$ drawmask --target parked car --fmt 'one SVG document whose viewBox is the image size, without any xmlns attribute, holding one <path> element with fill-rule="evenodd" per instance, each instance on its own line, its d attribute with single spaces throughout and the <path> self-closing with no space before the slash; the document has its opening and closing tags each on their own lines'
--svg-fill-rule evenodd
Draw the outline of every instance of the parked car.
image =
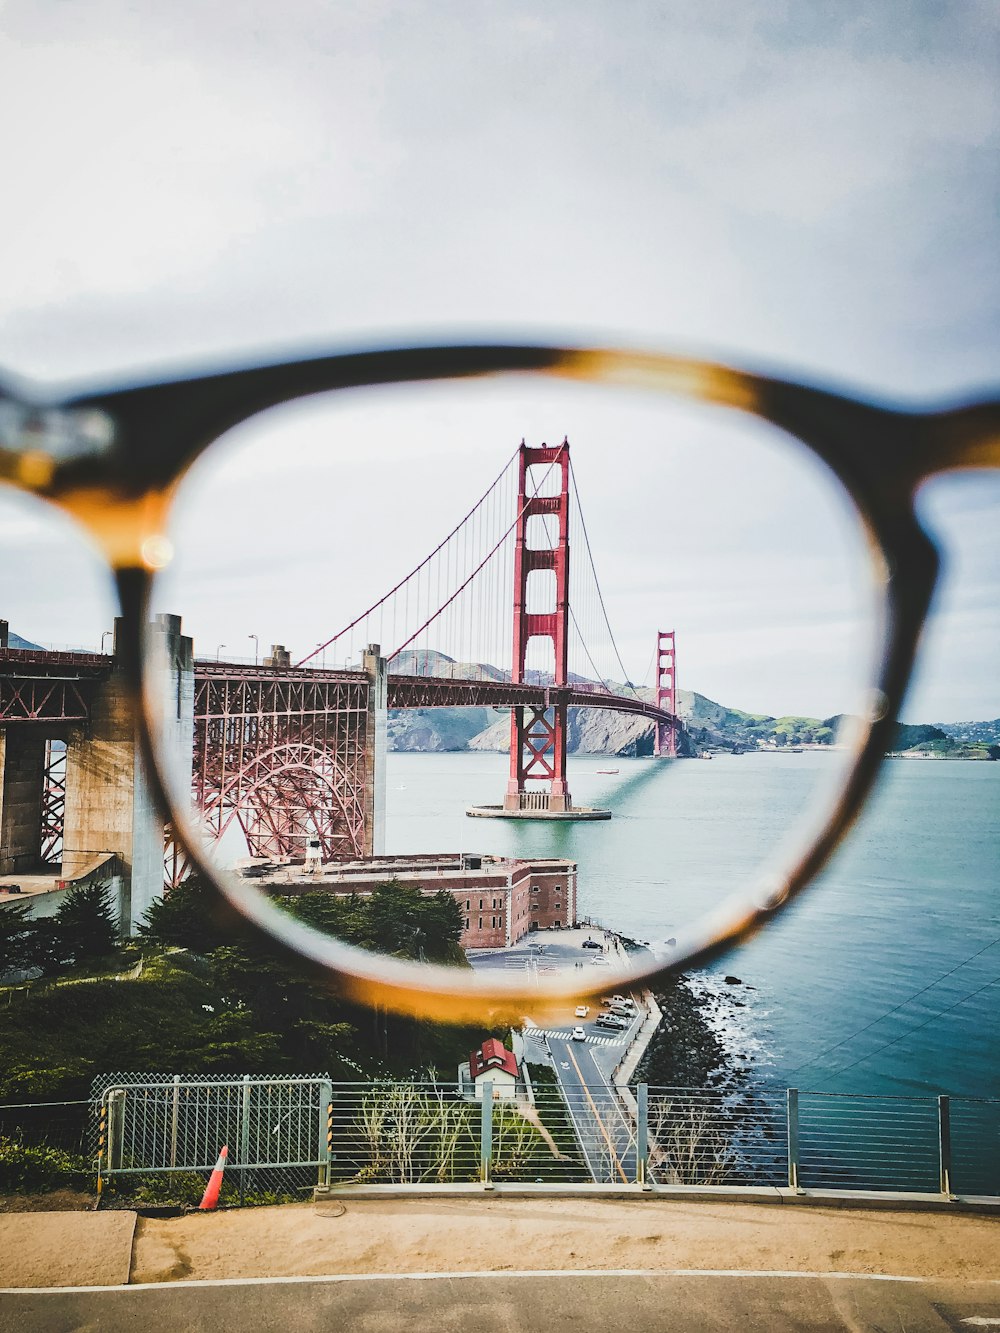
<svg viewBox="0 0 1000 1333">
<path fill-rule="evenodd" d="M 611 1013 L 602 1013 L 595 1022 L 598 1027 L 619 1031 L 625 1030 L 630 1026 L 629 1021 L 621 1016 Z"/>
<path fill-rule="evenodd" d="M 587 1041 L 586 1034 L 582 1026 L 577 1026 L 573 1028 L 572 1035 L 572 1041 Z"/>
<path fill-rule="evenodd" d="M 603 952 L 603 946 L 599 943 L 591 939 L 587 939 L 581 944 L 581 948 L 588 949 L 598 950 Z"/>
<path fill-rule="evenodd" d="M 575 1016 L 579 1018 L 586 1018 L 589 1014 L 590 1010 L 588 1005 L 581 1004 L 575 1008 Z"/>
</svg>

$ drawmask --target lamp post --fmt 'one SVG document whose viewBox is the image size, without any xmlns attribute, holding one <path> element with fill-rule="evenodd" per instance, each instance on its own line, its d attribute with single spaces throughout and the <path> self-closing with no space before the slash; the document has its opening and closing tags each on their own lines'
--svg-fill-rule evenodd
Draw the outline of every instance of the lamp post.
<svg viewBox="0 0 1000 1333">
<path fill-rule="evenodd" d="M 258 635 L 252 633 L 247 636 L 255 641 L 255 656 L 254 661 L 255 667 L 258 663 L 259 657 L 259 639 Z"/>
<path fill-rule="evenodd" d="M 321 669 L 325 669 L 325 649 L 326 645 L 322 643 L 316 643 L 316 649 L 321 650 Z"/>
<path fill-rule="evenodd" d="M 220 644 L 217 649 L 216 662 L 220 661 L 221 657 L 221 651 L 227 646 L 224 644 Z"/>
<path fill-rule="evenodd" d="M 109 637 L 113 637 L 113 630 L 107 630 L 102 633 L 100 651 L 101 655 L 104 655 L 105 640 Z"/>
</svg>

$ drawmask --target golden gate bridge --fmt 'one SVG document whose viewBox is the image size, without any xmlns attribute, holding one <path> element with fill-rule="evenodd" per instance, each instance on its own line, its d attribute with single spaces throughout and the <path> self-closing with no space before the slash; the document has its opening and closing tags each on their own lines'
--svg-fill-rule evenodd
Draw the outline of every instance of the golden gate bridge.
<svg viewBox="0 0 1000 1333">
<path fill-rule="evenodd" d="M 645 718 L 653 724 L 653 753 L 668 758 L 678 753 L 675 632 L 656 632 L 652 689 L 643 694 L 630 682 L 611 630 L 572 469 L 569 442 L 520 447 L 456 527 L 394 587 L 295 664 L 280 644 L 259 664 L 196 660 L 176 616 L 159 615 L 153 633 L 170 642 L 166 656 L 179 676 L 177 698 L 190 698 L 189 738 L 193 802 L 213 840 L 238 824 L 251 855 L 279 860 L 301 853 L 305 837 L 318 839 L 324 861 L 370 855 L 377 849 L 379 767 L 385 749 L 385 714 L 391 710 L 480 707 L 510 710 L 510 770 L 499 813 L 512 816 L 574 817 L 566 763 L 569 709 L 603 709 Z M 128 774 L 135 767 L 134 736 L 124 715 L 115 655 L 12 649 L 0 635 L 0 876 L 64 861 L 74 849 L 123 843 L 116 853 L 127 863 L 138 855 L 121 828 L 120 807 Z M 96 789 L 94 774 L 102 766 L 115 776 L 111 796 Z M 183 861 L 172 860 L 168 880 L 183 872 Z M 326 668 L 327 656 L 346 665 Z"/>
</svg>

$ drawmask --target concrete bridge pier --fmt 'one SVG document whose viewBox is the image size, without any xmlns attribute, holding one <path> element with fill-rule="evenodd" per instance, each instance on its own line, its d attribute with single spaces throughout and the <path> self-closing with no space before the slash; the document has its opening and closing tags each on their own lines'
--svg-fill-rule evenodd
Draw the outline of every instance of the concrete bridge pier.
<svg viewBox="0 0 1000 1333">
<path fill-rule="evenodd" d="M 115 624 L 115 665 L 107 678 L 98 683 L 93 694 L 89 721 L 69 727 L 67 746 L 63 879 L 78 878 L 100 854 L 115 853 L 122 868 L 118 906 L 121 933 L 132 935 L 154 899 L 162 895 L 164 884 L 164 825 L 154 808 L 139 748 L 133 714 L 118 659 L 117 646 L 120 623 Z M 163 732 L 169 764 L 176 764 L 175 774 L 186 773 L 185 787 L 189 784 L 193 755 L 193 719 L 194 679 L 192 639 L 181 634 L 180 616 L 159 615 L 150 629 L 162 679 Z"/>
</svg>

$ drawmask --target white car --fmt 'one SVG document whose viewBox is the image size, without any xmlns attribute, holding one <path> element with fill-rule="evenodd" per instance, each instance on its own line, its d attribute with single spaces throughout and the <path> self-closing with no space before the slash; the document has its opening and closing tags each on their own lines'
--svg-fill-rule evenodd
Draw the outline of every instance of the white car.
<svg viewBox="0 0 1000 1333">
<path fill-rule="evenodd" d="M 575 1008 L 575 1016 L 578 1018 L 585 1018 L 590 1014 L 589 1006 L 582 1004 Z"/>
<path fill-rule="evenodd" d="M 572 1032 L 572 1041 L 587 1041 L 586 1034 L 582 1026 L 575 1026 Z"/>
</svg>

